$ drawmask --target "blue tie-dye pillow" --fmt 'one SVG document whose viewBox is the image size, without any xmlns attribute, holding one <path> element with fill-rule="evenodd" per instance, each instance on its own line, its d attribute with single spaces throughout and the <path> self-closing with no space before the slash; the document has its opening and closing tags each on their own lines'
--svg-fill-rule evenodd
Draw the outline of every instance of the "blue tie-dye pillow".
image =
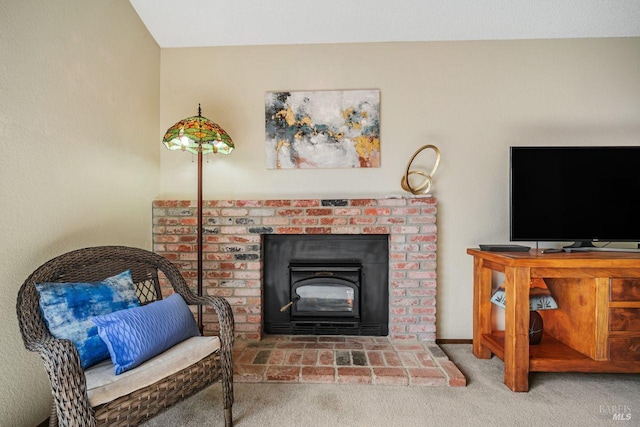
<svg viewBox="0 0 640 427">
<path fill-rule="evenodd" d="M 99 336 L 95 325 L 90 321 L 90 317 L 111 313 L 115 311 L 139 306 L 135 287 L 129 270 L 99 282 L 85 283 L 46 283 L 34 284 L 40 296 L 40 307 L 50 332 L 54 337 L 69 339 L 74 343 L 79 353 L 83 369 L 109 358 L 109 352 L 107 347 Z"/>
</svg>

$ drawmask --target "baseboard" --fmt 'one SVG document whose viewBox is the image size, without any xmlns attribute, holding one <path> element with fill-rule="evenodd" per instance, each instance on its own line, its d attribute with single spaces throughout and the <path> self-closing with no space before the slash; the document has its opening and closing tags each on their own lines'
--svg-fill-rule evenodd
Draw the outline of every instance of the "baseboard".
<svg viewBox="0 0 640 427">
<path fill-rule="evenodd" d="M 474 340 L 470 339 L 436 339 L 436 344 L 472 344 Z"/>
</svg>

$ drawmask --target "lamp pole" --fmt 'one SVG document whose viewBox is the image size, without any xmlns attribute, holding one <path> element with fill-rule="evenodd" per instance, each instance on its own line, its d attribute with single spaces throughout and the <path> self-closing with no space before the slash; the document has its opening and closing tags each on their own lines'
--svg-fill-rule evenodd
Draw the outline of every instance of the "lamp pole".
<svg viewBox="0 0 640 427">
<path fill-rule="evenodd" d="M 203 294 L 203 205 L 203 192 L 202 188 L 203 162 L 203 150 L 201 139 L 198 143 L 198 189 L 197 212 L 197 239 L 198 243 L 197 252 L 197 294 L 202 297 Z M 202 335 L 204 331 L 203 318 L 203 306 L 198 303 L 198 326 Z"/>
</svg>

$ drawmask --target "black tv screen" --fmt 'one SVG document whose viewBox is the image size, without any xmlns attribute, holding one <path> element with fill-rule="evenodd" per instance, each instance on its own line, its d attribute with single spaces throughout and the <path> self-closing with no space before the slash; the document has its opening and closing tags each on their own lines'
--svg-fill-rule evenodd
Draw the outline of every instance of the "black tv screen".
<svg viewBox="0 0 640 427">
<path fill-rule="evenodd" d="M 640 147 L 631 146 L 621 147 L 530 147 L 510 147 L 510 240 L 515 241 L 573 241 L 587 247 L 592 241 L 640 241 Z"/>
</svg>

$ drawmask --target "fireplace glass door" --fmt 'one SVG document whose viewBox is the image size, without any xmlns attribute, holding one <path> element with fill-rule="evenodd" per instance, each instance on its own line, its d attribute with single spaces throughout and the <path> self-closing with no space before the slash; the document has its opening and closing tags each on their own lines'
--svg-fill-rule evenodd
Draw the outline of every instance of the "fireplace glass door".
<svg viewBox="0 0 640 427">
<path fill-rule="evenodd" d="M 350 281 L 328 276 L 330 277 L 318 277 L 302 280 L 294 284 L 292 290 L 294 303 L 292 309 L 292 316 L 325 316 L 348 317 L 355 318 L 359 317 L 358 296 L 358 287 Z"/>
</svg>

